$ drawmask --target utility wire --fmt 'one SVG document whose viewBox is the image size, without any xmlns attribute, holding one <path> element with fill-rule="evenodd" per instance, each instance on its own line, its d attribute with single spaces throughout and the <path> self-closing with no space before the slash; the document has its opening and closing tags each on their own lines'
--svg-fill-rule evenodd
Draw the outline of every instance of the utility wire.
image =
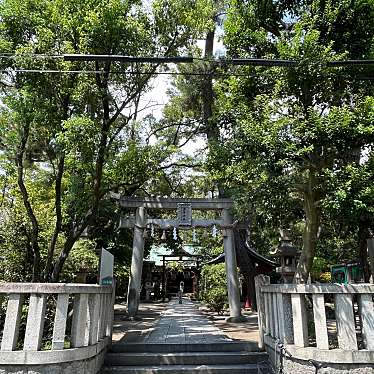
<svg viewBox="0 0 374 374">
<path fill-rule="evenodd" d="M 103 55 L 81 54 L 64 54 L 63 57 L 65 61 L 109 61 L 128 62 L 151 63 L 192 63 L 194 60 L 194 58 L 189 56 L 185 57 L 141 57 L 118 55 Z"/>
<path fill-rule="evenodd" d="M 234 73 L 196 73 L 192 72 L 188 73 L 177 72 L 173 71 L 169 72 L 153 72 L 155 73 L 148 72 L 122 71 L 110 71 L 110 74 L 117 75 L 134 75 L 165 76 L 199 76 L 204 77 L 208 76 L 215 77 L 239 77 L 254 78 L 258 78 L 261 76 L 256 74 Z M 32 73 L 67 74 L 84 74 L 88 75 L 95 74 L 102 74 L 104 71 L 90 70 L 53 70 L 21 69 L 13 69 L 11 70 L 0 70 L 0 73 Z"/>
<path fill-rule="evenodd" d="M 38 59 L 62 59 L 69 62 L 78 61 L 88 62 L 91 61 L 112 61 L 128 63 L 132 62 L 158 64 L 178 63 L 191 63 L 195 61 L 211 62 L 223 66 L 234 65 L 274 67 L 295 67 L 300 63 L 294 60 L 270 59 L 245 58 L 237 59 L 224 59 L 184 57 L 144 57 L 117 55 L 70 54 L 59 55 L 55 54 L 27 54 L 17 55 L 9 53 L 2 53 L 0 58 L 14 59 L 19 56 L 26 56 Z M 152 75 L 195 76 L 205 76 L 224 77 L 228 76 L 241 77 L 258 77 L 258 75 L 239 73 L 205 72 L 157 72 L 151 73 L 143 71 L 127 71 L 120 70 L 116 71 L 111 71 L 111 74 L 138 75 Z M 97 74 L 103 72 L 96 70 L 85 70 L 81 69 L 73 70 L 47 69 L 29 69 L 16 68 L 12 69 L 6 69 L 0 70 L 0 73 L 11 73 L 9 72 L 21 73 L 79 74 Z M 342 60 L 327 62 L 325 66 L 335 67 L 348 66 L 363 66 L 374 65 L 374 60 Z M 357 76 L 355 77 L 346 77 L 347 79 L 370 80 L 374 80 L 374 77 L 366 76 Z"/>
<path fill-rule="evenodd" d="M 257 74 L 233 73 L 203 73 L 191 72 L 187 73 L 170 71 L 171 72 L 156 72 L 134 71 L 110 71 L 110 74 L 121 75 L 164 75 L 187 76 L 224 76 L 247 77 L 261 77 Z M 63 74 L 101 74 L 104 72 L 101 70 L 64 70 L 42 69 L 0 69 L 0 73 L 40 73 Z"/>
<path fill-rule="evenodd" d="M 19 57 L 30 57 L 44 59 L 50 58 L 55 59 L 62 59 L 65 61 L 112 61 L 128 63 L 134 62 L 155 64 L 160 63 L 191 63 L 198 61 L 212 62 L 217 64 L 230 65 L 270 66 L 277 66 L 290 67 L 299 65 L 301 63 L 296 60 L 259 58 L 222 58 L 216 59 L 198 58 L 190 56 L 174 56 L 170 57 L 158 56 L 153 56 L 149 57 L 145 56 L 136 56 L 91 54 L 38 54 L 28 53 L 19 55 L 7 53 L 2 53 L 0 58 L 4 58 L 13 59 Z M 340 60 L 323 63 L 323 65 L 331 67 L 348 66 L 365 66 L 374 65 L 374 60 L 369 59 L 365 60 L 353 59 L 355 60 Z"/>
<path fill-rule="evenodd" d="M 196 72 L 177 72 L 173 71 L 169 72 L 156 72 L 134 71 L 110 71 L 110 74 L 119 75 L 148 75 L 152 76 L 157 75 L 182 76 L 201 76 L 224 77 L 236 77 L 259 78 L 263 76 L 256 74 L 235 73 L 209 72 L 204 72 L 200 73 Z M 32 73 L 67 74 L 101 74 L 104 72 L 101 70 L 65 70 L 43 69 L 0 69 L 0 73 Z M 374 80 L 374 76 L 339 76 L 344 79 L 365 80 Z M 328 76 L 321 76 L 326 78 Z"/>
<path fill-rule="evenodd" d="M 256 74 L 234 73 L 208 72 L 196 73 L 198 72 L 156 72 L 134 71 L 123 71 L 110 71 L 110 74 L 119 75 L 151 75 L 149 76 L 158 75 L 181 76 L 201 76 L 224 77 L 236 77 L 259 78 L 263 76 Z M 0 73 L 38 73 L 61 74 L 101 74 L 104 72 L 101 70 L 64 70 L 42 69 L 0 69 Z M 374 76 L 339 76 L 344 79 L 365 80 L 374 80 Z M 328 76 L 321 76 L 324 77 Z"/>
</svg>

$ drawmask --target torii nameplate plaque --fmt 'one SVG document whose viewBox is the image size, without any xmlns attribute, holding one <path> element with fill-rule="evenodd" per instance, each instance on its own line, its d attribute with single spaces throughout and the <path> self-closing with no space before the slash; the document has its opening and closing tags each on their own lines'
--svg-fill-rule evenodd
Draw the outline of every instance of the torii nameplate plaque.
<svg viewBox="0 0 374 374">
<path fill-rule="evenodd" d="M 178 203 L 177 206 L 177 211 L 178 225 L 183 226 L 191 226 L 192 224 L 192 205 L 189 203 Z"/>
</svg>

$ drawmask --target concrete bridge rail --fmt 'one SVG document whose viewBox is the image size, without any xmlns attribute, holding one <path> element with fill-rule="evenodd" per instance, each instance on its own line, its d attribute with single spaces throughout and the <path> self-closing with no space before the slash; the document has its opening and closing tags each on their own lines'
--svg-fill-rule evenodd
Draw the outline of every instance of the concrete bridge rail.
<svg viewBox="0 0 374 374">
<path fill-rule="evenodd" d="M 351 284 L 347 285 L 339 284 L 270 284 L 269 277 L 261 275 L 256 278 L 256 290 L 259 303 L 259 314 L 260 346 L 266 349 L 272 361 L 274 368 L 282 364 L 284 373 L 301 374 L 312 374 L 316 372 L 315 365 L 319 366 L 318 373 L 340 374 L 344 373 L 367 374 L 374 374 L 374 284 Z M 281 356 L 282 346 L 284 354 Z"/>
<path fill-rule="evenodd" d="M 95 374 L 100 371 L 107 349 L 111 343 L 114 295 L 112 286 L 106 286 L 79 284 L 46 283 L 0 283 L 0 295 L 3 305 L 6 309 L 5 320 L 1 321 L 3 325 L 0 353 L 0 373 L 5 374 L 19 372 L 23 374 L 66 374 L 70 373 Z M 52 317 L 53 332 L 51 336 L 47 336 L 44 330 L 45 320 Z"/>
</svg>

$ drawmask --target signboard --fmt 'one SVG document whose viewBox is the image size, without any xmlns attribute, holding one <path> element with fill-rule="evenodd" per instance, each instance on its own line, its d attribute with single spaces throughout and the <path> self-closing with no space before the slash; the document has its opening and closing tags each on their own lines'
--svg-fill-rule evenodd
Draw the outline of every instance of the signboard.
<svg viewBox="0 0 374 374">
<path fill-rule="evenodd" d="M 111 253 L 104 249 L 103 248 L 101 252 L 100 267 L 100 271 L 99 284 L 102 285 L 112 285 L 113 283 L 113 273 L 114 261 L 114 257 Z"/>
<path fill-rule="evenodd" d="M 192 207 L 190 203 L 178 203 L 177 206 L 178 220 L 178 224 L 181 226 L 191 226 L 192 224 Z"/>
</svg>

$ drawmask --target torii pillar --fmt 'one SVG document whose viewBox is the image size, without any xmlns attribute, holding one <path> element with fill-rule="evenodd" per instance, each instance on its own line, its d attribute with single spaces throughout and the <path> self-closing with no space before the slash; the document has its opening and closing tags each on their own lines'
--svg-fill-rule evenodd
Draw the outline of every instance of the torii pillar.
<svg viewBox="0 0 374 374">
<path fill-rule="evenodd" d="M 128 314 L 130 318 L 134 318 L 138 311 L 140 299 L 140 295 L 142 274 L 144 251 L 144 230 L 146 226 L 146 211 L 144 207 L 138 207 L 136 212 L 133 241 L 133 246 L 131 266 L 128 289 L 127 302 L 128 310 Z"/>
<path fill-rule="evenodd" d="M 232 225 L 232 218 L 229 209 L 223 209 L 222 214 L 222 218 L 224 227 L 223 234 L 223 240 L 225 255 L 225 262 L 227 282 L 228 294 L 229 307 L 230 311 L 230 317 L 226 319 L 229 322 L 240 322 L 246 320 L 241 314 L 241 309 L 239 289 L 239 280 L 237 268 L 237 264 L 233 230 Z"/>
</svg>

